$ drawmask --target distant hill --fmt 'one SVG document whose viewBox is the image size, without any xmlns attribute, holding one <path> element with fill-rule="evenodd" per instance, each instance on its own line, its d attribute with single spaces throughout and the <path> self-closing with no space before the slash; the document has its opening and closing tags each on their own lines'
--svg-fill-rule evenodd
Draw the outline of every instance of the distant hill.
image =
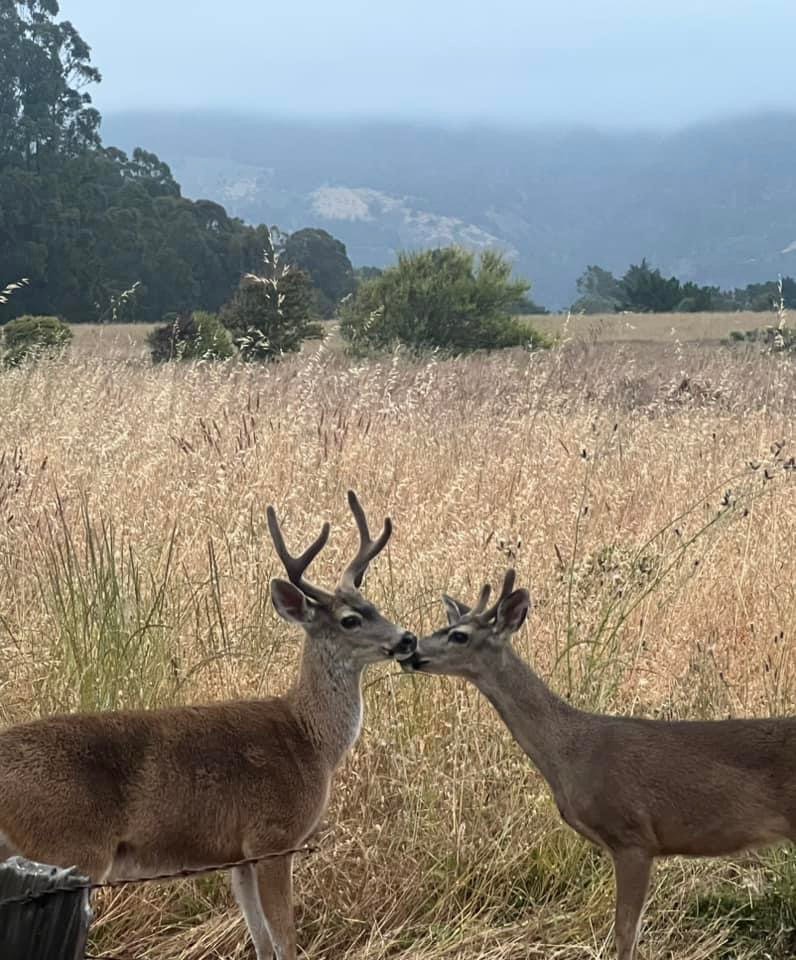
<svg viewBox="0 0 796 960">
<path fill-rule="evenodd" d="M 106 114 L 103 126 L 103 141 L 127 149 L 141 144 L 170 164 L 187 197 L 217 200 L 245 221 L 273 223 L 290 232 L 304 226 L 322 226 L 344 241 L 355 265 L 386 265 L 402 249 L 458 242 L 476 249 L 495 245 L 511 253 L 519 272 L 533 282 L 533 298 L 552 307 L 563 307 L 574 298 L 576 278 L 590 262 L 620 273 L 645 256 L 668 275 L 729 288 L 796 272 L 796 114 L 763 114 L 703 125 L 668 134 L 606 133 L 588 129 L 560 131 L 438 127 L 393 123 L 320 123 L 207 112 Z"/>
</svg>

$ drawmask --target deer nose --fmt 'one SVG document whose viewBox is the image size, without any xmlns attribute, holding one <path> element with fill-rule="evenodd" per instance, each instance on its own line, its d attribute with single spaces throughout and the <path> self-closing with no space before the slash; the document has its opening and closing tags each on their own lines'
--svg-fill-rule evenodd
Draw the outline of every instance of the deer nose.
<svg viewBox="0 0 796 960">
<path fill-rule="evenodd" d="M 395 653 L 399 655 L 411 655 L 416 650 L 417 644 L 417 636 L 408 631 L 403 633 L 401 639 L 395 649 Z"/>
</svg>

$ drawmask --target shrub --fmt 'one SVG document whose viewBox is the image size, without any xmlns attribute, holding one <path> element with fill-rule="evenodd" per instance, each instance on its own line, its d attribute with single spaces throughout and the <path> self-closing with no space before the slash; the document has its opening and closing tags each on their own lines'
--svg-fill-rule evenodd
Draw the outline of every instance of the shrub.
<svg viewBox="0 0 796 960">
<path fill-rule="evenodd" d="M 744 331 L 730 331 L 730 341 L 749 343 L 758 345 L 766 352 L 775 353 L 796 354 L 796 327 L 789 327 L 782 325 L 770 325 L 765 327 Z"/>
<path fill-rule="evenodd" d="M 26 315 L 10 321 L 3 328 L 3 362 L 8 365 L 16 365 L 26 360 L 37 358 L 43 355 L 64 349 L 72 339 L 72 330 L 58 318 L 53 316 L 38 316 Z"/>
<path fill-rule="evenodd" d="M 167 316 L 165 325 L 156 328 L 148 335 L 147 340 L 153 362 L 167 362 L 173 360 L 206 359 L 219 360 L 227 359 L 234 355 L 234 347 L 229 333 L 215 314 L 199 311 L 188 313 Z"/>
<path fill-rule="evenodd" d="M 436 348 L 459 352 L 524 345 L 543 346 L 548 342 L 524 321 L 510 315 L 528 290 L 529 284 L 511 279 L 511 266 L 500 253 L 484 252 L 477 264 L 473 254 L 459 248 L 451 247 L 401 255 L 397 265 L 387 269 L 379 276 L 362 282 L 354 296 L 343 307 L 341 314 L 341 334 L 355 353 L 384 349 L 400 344 L 419 349 Z"/>
<path fill-rule="evenodd" d="M 293 269 L 282 260 L 273 248 L 266 248 L 263 275 L 248 274 L 244 276 L 231 300 L 222 310 L 221 318 L 239 348 L 241 358 L 246 361 L 275 360 L 284 354 L 298 352 L 304 339 L 323 337 L 323 328 L 313 319 L 313 289 L 308 275 L 301 270 Z"/>
</svg>

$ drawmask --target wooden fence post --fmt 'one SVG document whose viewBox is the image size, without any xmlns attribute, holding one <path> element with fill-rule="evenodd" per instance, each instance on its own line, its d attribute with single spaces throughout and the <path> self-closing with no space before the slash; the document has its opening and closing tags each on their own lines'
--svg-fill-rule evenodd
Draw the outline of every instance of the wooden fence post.
<svg viewBox="0 0 796 960">
<path fill-rule="evenodd" d="M 0 863 L 0 959 L 5 960 L 84 960 L 87 938 L 92 916 L 89 904 L 89 891 L 80 887 L 89 881 L 78 874 L 74 868 L 66 870 L 32 862 L 19 857 L 15 857 Z M 40 896 L 35 895 L 55 888 L 56 892 Z M 31 897 L 24 901 L 19 898 Z"/>
</svg>

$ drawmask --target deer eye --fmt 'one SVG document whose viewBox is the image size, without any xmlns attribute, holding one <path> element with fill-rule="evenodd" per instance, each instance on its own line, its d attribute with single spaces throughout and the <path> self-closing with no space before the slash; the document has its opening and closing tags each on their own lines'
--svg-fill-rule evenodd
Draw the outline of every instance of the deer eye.
<svg viewBox="0 0 796 960">
<path fill-rule="evenodd" d="M 355 629 L 361 625 L 361 617 L 354 615 L 348 615 L 341 618 L 340 622 L 342 627 L 347 630 Z"/>
<path fill-rule="evenodd" d="M 462 631 L 455 630 L 448 633 L 448 638 L 449 642 L 460 644 L 466 644 L 469 640 L 469 634 Z"/>
</svg>

